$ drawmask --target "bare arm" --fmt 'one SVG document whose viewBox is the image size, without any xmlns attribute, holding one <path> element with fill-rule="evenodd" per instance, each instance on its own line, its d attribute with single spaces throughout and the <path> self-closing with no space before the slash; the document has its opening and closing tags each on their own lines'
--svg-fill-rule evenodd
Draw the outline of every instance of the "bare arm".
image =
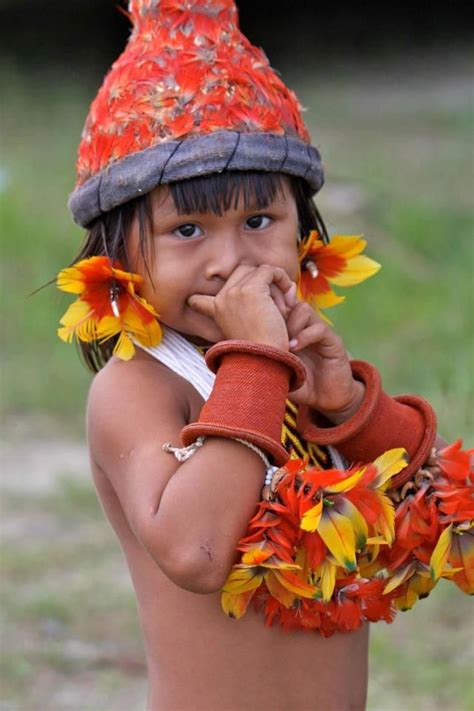
<svg viewBox="0 0 474 711">
<path fill-rule="evenodd" d="M 165 574 L 179 586 L 197 593 L 213 592 L 222 586 L 235 560 L 235 548 L 256 508 L 263 483 L 264 465 L 256 454 L 235 441 L 218 438 L 209 438 L 202 449 L 182 465 L 162 448 L 162 443 L 169 441 L 179 446 L 181 429 L 188 422 L 189 406 L 186 394 L 188 386 L 158 363 L 146 361 L 128 363 L 112 363 L 94 379 L 89 396 L 87 421 L 89 446 L 95 461 L 107 475 L 118 497 L 133 532 Z"/>
</svg>

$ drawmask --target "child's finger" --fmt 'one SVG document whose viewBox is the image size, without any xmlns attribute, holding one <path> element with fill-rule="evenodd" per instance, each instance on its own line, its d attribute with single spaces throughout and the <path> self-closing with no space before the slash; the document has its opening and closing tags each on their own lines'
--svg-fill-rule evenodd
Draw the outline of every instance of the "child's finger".
<svg viewBox="0 0 474 711">
<path fill-rule="evenodd" d="M 298 352 L 309 346 L 316 347 L 319 354 L 324 357 L 329 358 L 337 358 L 345 354 L 344 346 L 340 337 L 321 321 L 310 325 L 291 338 L 289 344 L 290 350 L 294 352 Z"/>
<path fill-rule="evenodd" d="M 285 320 L 289 313 L 289 308 L 286 302 L 285 296 L 274 284 L 270 284 L 270 293 L 273 300 L 278 309 Z"/>
<path fill-rule="evenodd" d="M 313 309 L 306 302 L 299 302 L 291 311 L 286 324 L 288 333 L 290 339 L 297 336 L 304 328 L 317 321 L 317 317 Z"/>
<path fill-rule="evenodd" d="M 187 302 L 190 307 L 194 310 L 201 314 L 209 317 L 214 319 L 215 309 L 215 297 L 207 295 L 199 294 L 193 294 L 188 298 Z"/>
<path fill-rule="evenodd" d="M 290 294 L 293 287 L 294 283 L 290 278 L 285 270 L 277 267 L 268 267 L 264 265 L 259 268 L 267 278 L 269 283 L 273 283 L 280 289 L 283 294 Z"/>
<path fill-rule="evenodd" d="M 226 292 L 235 287 L 242 287 L 254 284 L 260 292 L 269 289 L 273 299 L 276 295 L 278 290 L 283 296 L 285 304 L 290 308 L 294 307 L 298 303 L 296 295 L 296 285 L 282 268 L 276 267 L 269 265 L 263 264 L 257 267 L 253 267 L 249 265 L 239 265 L 229 277 L 223 287 L 222 292 Z M 281 302 L 278 298 L 278 307 Z"/>
<path fill-rule="evenodd" d="M 226 281 L 222 289 L 223 291 L 228 290 L 233 287 L 246 281 L 249 276 L 253 275 L 256 270 L 256 267 L 249 265 L 239 264 L 230 275 Z"/>
<path fill-rule="evenodd" d="M 254 284 L 264 291 L 272 285 L 274 285 L 284 294 L 290 291 L 293 283 L 286 271 L 279 267 L 264 264 L 245 272 L 239 283 L 239 286 Z M 236 274 L 242 267 L 238 267 L 233 274 Z M 230 281 L 233 275 L 229 279 L 226 283 L 226 288 Z"/>
<path fill-rule="evenodd" d="M 297 291 L 297 284 L 294 282 L 292 282 L 290 288 L 284 294 L 285 301 L 287 305 L 290 309 L 294 308 L 298 304 Z"/>
</svg>

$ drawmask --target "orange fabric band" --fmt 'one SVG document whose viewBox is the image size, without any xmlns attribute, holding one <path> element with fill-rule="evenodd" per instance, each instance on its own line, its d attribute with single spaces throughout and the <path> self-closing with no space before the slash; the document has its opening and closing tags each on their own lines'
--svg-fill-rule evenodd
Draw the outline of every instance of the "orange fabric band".
<svg viewBox="0 0 474 711">
<path fill-rule="evenodd" d="M 291 353 L 272 347 L 244 341 L 224 341 L 212 347 L 206 354 L 206 362 L 211 370 L 217 369 L 217 376 L 212 393 L 202 408 L 198 422 L 187 425 L 181 432 L 182 442 L 186 446 L 202 435 L 232 438 L 238 437 L 258 446 L 272 456 L 276 464 L 280 466 L 288 460 L 288 454 L 281 444 L 281 433 L 286 401 L 290 387 L 290 377 L 292 389 L 300 387 L 306 375 L 304 367 L 299 359 Z"/>
<path fill-rule="evenodd" d="M 406 468 L 392 479 L 392 486 L 399 486 L 409 479 L 423 464 L 430 453 L 436 434 L 436 415 L 427 401 L 415 395 L 405 395 L 392 398 L 382 390 L 380 376 L 376 368 L 367 362 L 355 360 L 350 362 L 354 378 L 364 383 L 366 390 L 364 400 L 360 408 L 349 420 L 338 426 L 333 426 L 325 417 L 305 406 L 299 407 L 298 420 L 298 428 L 304 438 L 320 445 L 333 445 L 350 462 L 369 462 L 391 448 L 404 447 L 410 456 L 410 463 Z"/>
</svg>

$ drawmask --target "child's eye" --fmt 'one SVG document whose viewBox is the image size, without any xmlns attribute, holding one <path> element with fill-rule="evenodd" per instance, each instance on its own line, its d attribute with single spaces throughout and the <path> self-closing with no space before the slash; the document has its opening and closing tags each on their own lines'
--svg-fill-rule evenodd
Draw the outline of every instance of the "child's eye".
<svg viewBox="0 0 474 711">
<path fill-rule="evenodd" d="M 257 230 L 262 229 L 268 226 L 271 222 L 271 218 L 265 215 L 256 215 L 247 219 L 246 224 L 249 229 L 253 230 Z"/>
<path fill-rule="evenodd" d="M 203 233 L 200 227 L 193 223 L 188 223 L 181 225 L 171 232 L 179 237 L 186 238 L 191 238 L 201 236 Z"/>
</svg>

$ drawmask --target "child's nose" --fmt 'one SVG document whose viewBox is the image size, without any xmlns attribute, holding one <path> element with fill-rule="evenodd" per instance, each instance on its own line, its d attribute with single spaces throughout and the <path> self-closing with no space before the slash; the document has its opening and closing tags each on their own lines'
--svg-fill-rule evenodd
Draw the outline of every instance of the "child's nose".
<svg viewBox="0 0 474 711">
<path fill-rule="evenodd" d="M 214 240 L 206 262 L 205 275 L 208 280 L 219 278 L 226 281 L 235 269 L 241 264 L 251 264 L 250 256 L 245 254 L 241 244 L 238 240 L 229 236 L 227 239 Z"/>
</svg>

